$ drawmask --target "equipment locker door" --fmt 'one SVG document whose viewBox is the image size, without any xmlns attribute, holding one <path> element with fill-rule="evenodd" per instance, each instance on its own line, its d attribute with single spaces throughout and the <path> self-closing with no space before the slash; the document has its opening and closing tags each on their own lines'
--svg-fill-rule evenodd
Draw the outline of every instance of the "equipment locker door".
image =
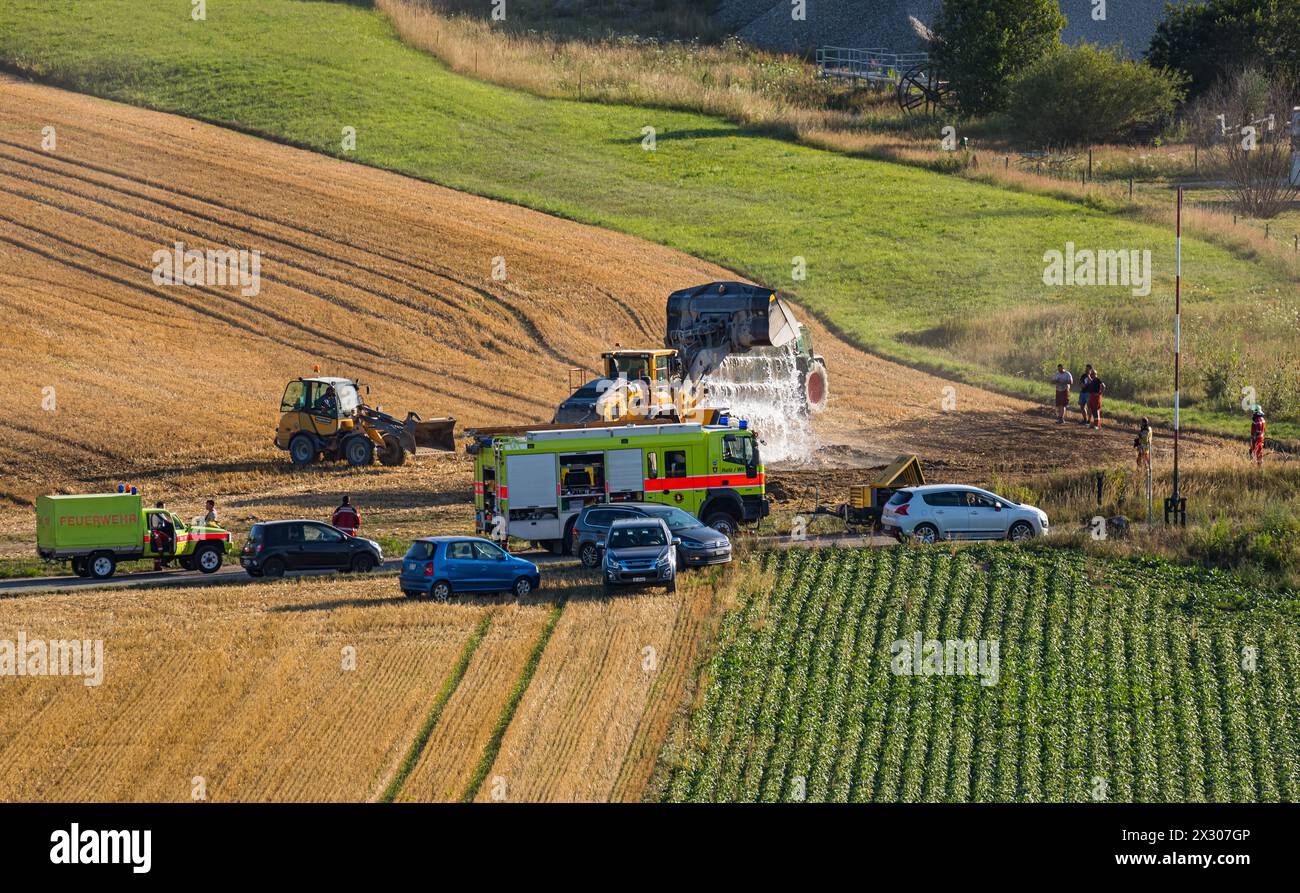
<svg viewBox="0 0 1300 893">
<path fill-rule="evenodd" d="M 537 508 L 556 508 L 558 503 L 556 457 L 553 453 L 507 456 L 507 501 L 510 510 Z"/>
<path fill-rule="evenodd" d="M 606 480 L 609 494 L 640 494 L 644 491 L 643 454 L 641 448 L 627 448 L 606 451 Z"/>
</svg>

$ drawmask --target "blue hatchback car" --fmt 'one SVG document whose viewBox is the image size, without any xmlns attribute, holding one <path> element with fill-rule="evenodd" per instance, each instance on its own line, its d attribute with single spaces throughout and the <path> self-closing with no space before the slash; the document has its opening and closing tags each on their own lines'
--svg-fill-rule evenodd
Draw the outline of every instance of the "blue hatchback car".
<svg viewBox="0 0 1300 893">
<path fill-rule="evenodd" d="M 430 596 L 441 603 L 458 593 L 507 591 L 523 598 L 540 586 L 540 573 L 536 564 L 509 554 L 496 544 L 486 539 L 466 536 L 440 536 L 417 539 L 404 557 L 400 574 L 400 587 L 406 596 L 412 598 Z"/>
</svg>

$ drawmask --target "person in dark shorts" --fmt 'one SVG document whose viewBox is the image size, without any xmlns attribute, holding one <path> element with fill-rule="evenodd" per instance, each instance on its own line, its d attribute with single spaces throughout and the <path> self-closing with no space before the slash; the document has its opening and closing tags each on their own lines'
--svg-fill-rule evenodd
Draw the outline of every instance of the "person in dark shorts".
<svg viewBox="0 0 1300 893">
<path fill-rule="evenodd" d="M 1080 380 L 1080 386 L 1078 394 L 1078 404 L 1081 415 L 1081 424 L 1088 425 L 1090 422 L 1088 407 L 1088 395 L 1084 388 L 1093 375 L 1094 371 L 1092 364 L 1087 364 Z"/>
</svg>

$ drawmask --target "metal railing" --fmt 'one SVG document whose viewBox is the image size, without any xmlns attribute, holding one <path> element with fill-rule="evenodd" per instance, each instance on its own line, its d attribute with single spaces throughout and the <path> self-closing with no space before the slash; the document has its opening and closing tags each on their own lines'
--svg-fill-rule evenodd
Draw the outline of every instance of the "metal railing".
<svg viewBox="0 0 1300 893">
<path fill-rule="evenodd" d="M 906 53 L 893 53 L 884 48 L 861 48 L 823 47 L 816 50 L 816 61 L 819 78 L 837 78 L 868 81 L 874 83 L 897 83 L 905 72 L 916 66 L 929 62 L 929 54 L 924 52 Z"/>
</svg>

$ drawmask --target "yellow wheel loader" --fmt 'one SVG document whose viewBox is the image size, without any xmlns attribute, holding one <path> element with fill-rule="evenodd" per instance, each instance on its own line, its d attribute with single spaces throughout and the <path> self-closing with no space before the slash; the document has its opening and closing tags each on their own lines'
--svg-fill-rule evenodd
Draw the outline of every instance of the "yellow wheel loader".
<svg viewBox="0 0 1300 893">
<path fill-rule="evenodd" d="M 280 407 L 281 415 L 274 440 L 276 447 L 287 451 L 294 466 L 304 466 L 320 460 L 345 460 L 352 466 L 371 465 L 377 456 L 382 465 L 393 466 L 404 464 L 407 454 L 414 454 L 419 447 L 443 451 L 454 451 L 454 417 L 423 420 L 412 411 L 402 420 L 361 402 L 358 383 L 345 377 L 298 378 L 287 384 Z"/>
</svg>

